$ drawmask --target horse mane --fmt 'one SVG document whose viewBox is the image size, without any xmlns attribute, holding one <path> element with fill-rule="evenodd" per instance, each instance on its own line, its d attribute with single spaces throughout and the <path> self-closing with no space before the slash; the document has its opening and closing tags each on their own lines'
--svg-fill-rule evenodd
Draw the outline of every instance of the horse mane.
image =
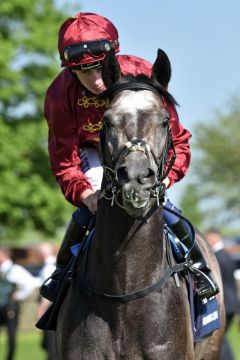
<svg viewBox="0 0 240 360">
<path fill-rule="evenodd" d="M 179 105 L 173 96 L 154 78 L 150 78 L 143 74 L 134 75 L 130 74 L 126 74 L 128 75 L 123 76 L 115 83 L 102 93 L 98 96 L 102 99 L 106 99 L 107 97 L 111 101 L 116 93 L 122 90 L 130 89 L 137 91 L 137 90 L 152 89 L 152 91 L 156 93 L 165 99 L 169 103 L 173 105 Z"/>
</svg>

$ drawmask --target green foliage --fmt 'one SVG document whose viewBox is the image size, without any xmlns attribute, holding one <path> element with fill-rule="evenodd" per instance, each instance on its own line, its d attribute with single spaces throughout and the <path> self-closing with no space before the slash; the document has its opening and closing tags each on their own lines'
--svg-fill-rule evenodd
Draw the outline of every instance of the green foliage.
<svg viewBox="0 0 240 360">
<path fill-rule="evenodd" d="M 59 227 L 65 224 L 72 209 L 63 197 L 57 184 L 50 171 L 47 148 L 47 128 L 43 113 L 43 105 L 46 89 L 59 71 L 59 64 L 57 52 L 57 37 L 59 26 L 68 15 L 63 10 L 57 9 L 53 0 L 1 0 L 0 29 L 0 163 L 0 239 L 19 238 L 20 233 L 30 230 L 36 230 L 44 235 L 54 235 Z"/>
<path fill-rule="evenodd" d="M 226 225 L 229 221 L 236 222 L 239 218 L 240 213 L 239 190 L 240 168 L 240 130 L 240 102 L 238 97 L 233 97 L 224 114 L 219 112 L 215 114 L 215 118 L 211 121 L 198 123 L 195 129 L 195 145 L 196 155 L 192 165 L 195 182 L 195 191 L 198 195 L 199 201 L 206 219 L 208 218 L 211 224 Z M 182 201 L 186 201 L 190 194 L 184 193 Z"/>
<path fill-rule="evenodd" d="M 180 202 L 180 207 L 183 211 L 183 215 L 188 219 L 196 226 L 200 228 L 201 228 L 202 224 L 203 216 L 201 211 L 199 207 L 199 200 L 200 202 L 199 195 L 197 189 L 194 184 L 188 184 L 186 187 L 183 195 Z"/>
</svg>

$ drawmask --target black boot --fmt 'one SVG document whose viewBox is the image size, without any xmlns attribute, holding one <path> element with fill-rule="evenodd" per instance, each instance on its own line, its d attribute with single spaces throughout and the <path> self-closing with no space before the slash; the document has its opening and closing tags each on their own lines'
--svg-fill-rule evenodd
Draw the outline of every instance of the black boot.
<svg viewBox="0 0 240 360">
<path fill-rule="evenodd" d="M 74 245 L 82 241 L 86 233 L 87 229 L 86 227 L 83 227 L 78 224 L 72 219 L 71 220 L 66 231 L 64 238 L 57 256 L 56 265 L 56 269 L 52 274 L 43 284 L 40 288 L 40 294 L 45 298 L 53 302 L 56 296 L 59 282 L 59 281 L 65 268 L 72 257 L 72 254 L 70 249 L 72 245 Z"/>
<path fill-rule="evenodd" d="M 195 290 L 198 295 L 200 299 L 209 298 L 215 295 L 219 292 L 219 288 L 212 278 L 211 271 L 207 265 L 205 260 L 196 240 L 195 238 L 194 246 L 191 239 L 190 228 L 185 224 L 183 220 L 180 219 L 179 221 L 170 227 L 173 232 L 186 247 L 191 250 L 190 256 L 193 262 L 192 271 L 193 269 L 194 286 Z"/>
<path fill-rule="evenodd" d="M 56 265 L 56 268 L 49 278 L 45 280 L 39 290 L 41 296 L 42 296 L 52 302 L 53 302 L 56 296 L 59 283 L 60 280 L 62 276 L 62 274 L 66 266 Z"/>
</svg>

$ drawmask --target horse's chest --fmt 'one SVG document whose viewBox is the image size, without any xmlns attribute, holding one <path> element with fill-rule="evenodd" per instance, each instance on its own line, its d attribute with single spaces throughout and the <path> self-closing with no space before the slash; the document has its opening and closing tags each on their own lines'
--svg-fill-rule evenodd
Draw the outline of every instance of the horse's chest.
<svg viewBox="0 0 240 360">
<path fill-rule="evenodd" d="M 99 359 L 101 359 L 102 354 L 112 360 L 123 359 L 127 360 L 162 359 L 180 360 L 185 359 L 186 345 L 186 339 L 189 338 L 188 326 L 185 313 L 180 314 L 177 310 L 176 301 L 164 301 L 160 295 L 156 293 L 146 298 L 122 305 L 116 304 L 112 304 L 97 311 L 97 312 L 90 314 L 84 324 L 80 338 L 85 336 L 84 344 L 88 343 L 95 347 L 95 351 L 99 352 Z M 181 345 L 176 341 L 170 339 L 175 339 L 177 334 L 181 334 Z M 183 357 L 179 358 L 179 346 L 181 346 Z"/>
</svg>

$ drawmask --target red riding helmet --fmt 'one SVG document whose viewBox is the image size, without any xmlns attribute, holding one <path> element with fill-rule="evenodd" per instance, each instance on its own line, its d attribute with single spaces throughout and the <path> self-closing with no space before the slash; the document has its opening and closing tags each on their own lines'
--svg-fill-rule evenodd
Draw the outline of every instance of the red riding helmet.
<svg viewBox="0 0 240 360">
<path fill-rule="evenodd" d="M 118 33 L 114 25 L 106 18 L 93 13 L 78 13 L 75 17 L 69 18 L 61 25 L 58 38 L 58 48 L 62 67 L 73 67 L 103 60 L 106 52 L 114 47 L 115 53 L 119 52 Z"/>
</svg>

